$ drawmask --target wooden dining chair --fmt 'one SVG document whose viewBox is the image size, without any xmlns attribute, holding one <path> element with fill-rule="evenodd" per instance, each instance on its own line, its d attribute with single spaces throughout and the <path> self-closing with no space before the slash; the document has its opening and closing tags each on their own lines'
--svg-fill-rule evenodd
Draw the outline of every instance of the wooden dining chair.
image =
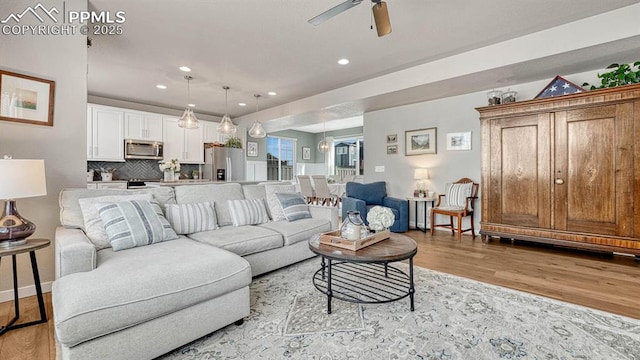
<svg viewBox="0 0 640 360">
<path fill-rule="evenodd" d="M 329 188 L 328 183 L 326 176 L 322 175 L 312 175 L 313 182 L 314 186 L 315 194 L 318 204 L 323 205 L 338 206 L 338 197 L 334 194 L 331 193 Z"/>
<path fill-rule="evenodd" d="M 431 227 L 431 235 L 434 235 L 434 227 L 442 227 L 451 229 L 453 235 L 458 231 L 458 240 L 460 243 L 462 232 L 471 231 L 472 237 L 475 240 L 474 223 L 473 215 L 474 211 L 474 202 L 477 196 L 479 185 L 468 178 L 463 178 L 453 183 L 447 185 L 445 193 L 439 195 L 436 206 L 431 211 L 430 221 Z M 449 216 L 450 220 L 448 224 L 435 224 L 435 214 Z M 463 218 L 469 216 L 470 220 L 470 228 L 466 229 L 462 229 L 462 224 Z M 454 226 L 453 218 L 457 217 L 457 224 Z"/>
<path fill-rule="evenodd" d="M 310 175 L 299 175 L 297 176 L 300 187 L 301 194 L 305 197 L 307 204 L 317 203 L 317 199 L 312 185 Z"/>
</svg>

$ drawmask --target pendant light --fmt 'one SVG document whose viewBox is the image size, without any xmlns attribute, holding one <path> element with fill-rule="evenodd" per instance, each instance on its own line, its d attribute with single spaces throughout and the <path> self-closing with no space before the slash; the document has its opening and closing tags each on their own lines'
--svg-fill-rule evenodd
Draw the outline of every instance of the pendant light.
<svg viewBox="0 0 640 360">
<path fill-rule="evenodd" d="M 326 139 L 326 120 L 324 120 L 323 123 L 323 129 L 324 127 L 323 134 L 323 139 L 319 142 L 317 147 L 319 152 L 325 153 L 329 151 L 329 144 L 327 140 Z"/>
<path fill-rule="evenodd" d="M 195 129 L 199 127 L 199 121 L 194 114 L 192 109 L 188 105 L 183 114 L 178 121 L 178 126 L 182 128 L 191 129 Z M 188 104 L 190 104 L 190 82 L 194 77 L 187 75 L 183 77 L 187 80 L 188 96 Z"/>
<path fill-rule="evenodd" d="M 257 94 L 253 94 L 256 99 L 256 118 L 252 126 L 249 131 L 249 136 L 253 137 L 254 138 L 262 138 L 266 137 L 266 132 L 259 120 L 258 111 L 258 101 L 261 96 L 262 95 Z"/>
<path fill-rule="evenodd" d="M 225 114 L 222 119 L 217 129 L 220 134 L 228 135 L 232 135 L 236 133 L 237 127 L 233 123 L 228 115 L 228 90 L 231 89 L 227 86 L 222 86 L 225 91 Z"/>
</svg>

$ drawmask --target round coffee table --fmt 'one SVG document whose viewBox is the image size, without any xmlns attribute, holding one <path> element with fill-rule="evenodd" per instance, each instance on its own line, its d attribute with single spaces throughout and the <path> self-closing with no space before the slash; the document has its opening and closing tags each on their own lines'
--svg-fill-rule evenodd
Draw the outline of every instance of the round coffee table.
<svg viewBox="0 0 640 360">
<path fill-rule="evenodd" d="M 321 256 L 321 268 L 314 273 L 313 280 L 314 286 L 320 291 L 327 295 L 327 313 L 331 315 L 331 302 L 333 298 L 356 303 L 385 303 L 399 300 L 408 296 L 410 300 L 410 310 L 414 312 L 414 301 L 413 258 L 417 252 L 417 243 L 409 237 L 399 234 L 391 233 L 390 238 L 356 251 L 348 250 L 313 241 L 309 241 L 309 247 L 312 252 Z M 409 274 L 388 264 L 409 259 Z"/>
</svg>

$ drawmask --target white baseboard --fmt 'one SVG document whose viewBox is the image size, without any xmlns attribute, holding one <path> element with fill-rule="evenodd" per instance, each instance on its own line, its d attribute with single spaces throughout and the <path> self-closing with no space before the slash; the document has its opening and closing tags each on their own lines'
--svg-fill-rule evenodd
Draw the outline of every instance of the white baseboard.
<svg viewBox="0 0 640 360">
<path fill-rule="evenodd" d="M 22 287 L 18 289 L 19 298 L 22 298 L 36 295 L 36 290 L 34 285 L 30 285 L 28 286 Z M 0 294 L 0 302 L 13 301 L 14 297 L 14 293 L 13 288 L 9 290 L 1 291 Z M 51 292 L 52 281 L 49 282 L 41 283 L 42 292 L 44 293 Z"/>
</svg>

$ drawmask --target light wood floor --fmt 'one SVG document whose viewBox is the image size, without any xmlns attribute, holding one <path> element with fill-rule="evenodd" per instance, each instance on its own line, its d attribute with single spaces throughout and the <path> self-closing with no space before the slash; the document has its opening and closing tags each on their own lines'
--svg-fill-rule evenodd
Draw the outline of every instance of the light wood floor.
<svg viewBox="0 0 640 360">
<path fill-rule="evenodd" d="M 409 231 L 408 235 L 417 241 L 419 249 L 415 259 L 415 265 L 484 282 L 507 287 L 631 317 L 640 319 L 640 264 L 632 258 L 623 256 L 611 256 L 546 247 L 539 245 L 495 241 L 483 245 L 478 236 L 474 242 L 466 235 L 460 244 L 446 232 L 439 232 L 433 237 L 418 231 Z M 51 297 L 48 292 L 45 296 L 47 313 L 50 319 L 48 323 L 11 331 L 0 337 L 0 360 L 26 360 L 55 359 L 55 343 L 53 339 Z M 21 316 L 19 322 L 35 320 L 39 317 L 36 297 L 21 299 Z M 0 303 L 0 324 L 6 324 L 13 315 L 13 302 Z"/>
</svg>

